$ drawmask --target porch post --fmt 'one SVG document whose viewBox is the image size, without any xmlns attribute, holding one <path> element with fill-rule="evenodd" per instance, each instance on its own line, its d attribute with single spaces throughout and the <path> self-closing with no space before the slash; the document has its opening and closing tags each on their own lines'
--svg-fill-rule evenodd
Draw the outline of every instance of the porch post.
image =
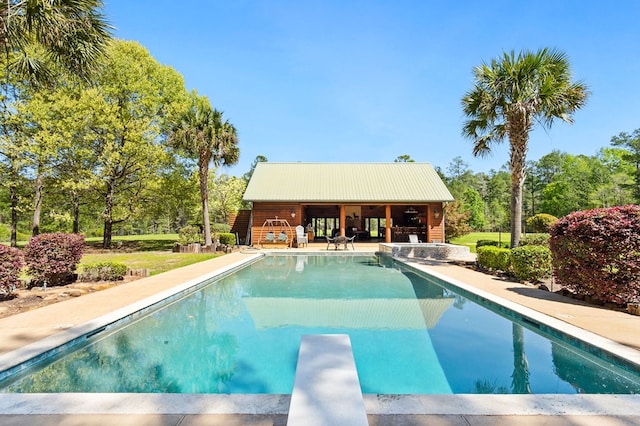
<svg viewBox="0 0 640 426">
<path fill-rule="evenodd" d="M 385 242 L 390 244 L 391 240 L 391 206 L 386 204 L 385 209 L 385 228 L 386 226 L 385 235 Z"/>
<path fill-rule="evenodd" d="M 425 224 L 426 234 L 426 241 L 424 242 L 429 243 L 431 240 L 431 205 L 427 205 L 426 212 Z"/>
<path fill-rule="evenodd" d="M 344 204 L 340 205 L 340 236 L 346 236 L 346 225 L 345 227 L 346 221 L 346 207 Z"/>
</svg>

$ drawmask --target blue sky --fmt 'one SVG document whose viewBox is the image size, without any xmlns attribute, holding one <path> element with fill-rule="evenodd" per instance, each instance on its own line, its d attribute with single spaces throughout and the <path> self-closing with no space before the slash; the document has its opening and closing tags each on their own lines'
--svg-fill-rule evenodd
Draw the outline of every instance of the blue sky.
<svg viewBox="0 0 640 426">
<path fill-rule="evenodd" d="M 445 170 L 453 158 L 461 156 L 475 173 L 498 169 L 508 162 L 508 142 L 501 145 L 487 158 L 473 158 L 471 141 L 461 138 L 463 118 L 461 99 L 472 86 L 474 67 L 511 50 L 556 48 L 568 54 L 575 79 L 587 83 L 592 93 L 585 107 L 576 114 L 573 126 L 558 121 L 550 130 L 537 129 L 531 134 L 528 160 L 536 160 L 555 149 L 576 154 L 595 155 L 600 148 L 610 146 L 611 137 L 640 127 L 640 2 L 635 0 L 605 1 L 573 0 L 500 1 L 320 0 L 105 0 L 105 12 L 118 38 L 141 42 L 159 62 L 172 67 L 184 76 L 187 88 L 206 96 L 238 130 L 241 156 L 239 164 L 222 171 L 239 176 L 247 171 L 257 155 L 264 155 L 272 162 L 388 162 L 405 153 L 420 162 L 428 162 Z"/>
</svg>

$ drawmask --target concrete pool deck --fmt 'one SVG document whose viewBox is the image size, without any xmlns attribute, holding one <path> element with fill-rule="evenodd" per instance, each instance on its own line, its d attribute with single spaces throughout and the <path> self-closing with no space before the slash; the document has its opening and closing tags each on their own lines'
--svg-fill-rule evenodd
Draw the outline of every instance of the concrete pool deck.
<svg viewBox="0 0 640 426">
<path fill-rule="evenodd" d="M 236 396 L 153 394 L 138 395 L 120 394 L 74 394 L 28 395 L 0 394 L 0 425 L 108 424 L 123 425 L 286 425 L 290 397 L 286 395 Z M 370 425 L 464 425 L 537 424 L 558 425 L 562 424 L 607 426 L 640 424 L 640 396 L 626 395 L 419 395 L 400 396 L 364 395 Z M 6 318 L 0 320 L 0 356 L 127 306 L 192 280 L 242 261 L 258 251 L 246 250 L 196 264 Z M 445 276 L 511 302 L 528 308 L 609 340 L 634 357 L 640 357 L 640 317 L 592 306 L 532 287 L 504 280 L 449 263 L 416 259 L 404 259 L 413 267 Z M 326 252 L 326 243 L 313 243 L 304 249 L 286 249 L 288 253 Z M 356 251 L 374 253 L 378 248 L 378 244 L 356 244 Z"/>
</svg>

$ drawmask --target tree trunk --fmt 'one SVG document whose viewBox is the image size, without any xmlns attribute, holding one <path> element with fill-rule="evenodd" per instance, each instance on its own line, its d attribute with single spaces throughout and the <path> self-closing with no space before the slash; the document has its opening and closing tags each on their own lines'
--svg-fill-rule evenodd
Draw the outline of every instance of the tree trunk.
<svg viewBox="0 0 640 426">
<path fill-rule="evenodd" d="M 530 129 L 529 120 L 521 114 L 515 114 L 509 118 L 510 163 L 511 177 L 511 237 L 510 248 L 518 247 L 522 231 L 522 225 L 523 187 L 526 176 L 526 156 L 528 145 L 528 133 Z"/>
<path fill-rule="evenodd" d="M 200 190 L 200 194 L 202 203 L 203 221 L 203 227 L 205 246 L 211 246 L 212 244 L 211 229 L 209 216 L 208 199 L 208 182 L 207 180 L 208 176 L 209 156 L 201 155 L 199 159 L 199 168 Z"/>
<path fill-rule="evenodd" d="M 10 243 L 11 247 L 17 247 L 17 233 L 18 213 L 17 215 L 18 201 L 17 189 L 15 184 L 11 184 L 9 189 L 10 191 L 11 229 Z"/>
<path fill-rule="evenodd" d="M 79 234 L 79 217 L 80 213 L 79 209 L 80 209 L 79 205 L 80 205 L 78 196 L 75 192 L 72 196 L 73 198 L 72 204 L 73 216 L 73 228 L 72 232 L 75 234 Z"/>
<path fill-rule="evenodd" d="M 34 208 L 32 224 L 32 236 L 37 236 L 39 233 L 41 210 L 43 195 L 44 178 L 41 173 L 38 173 L 35 180 L 34 197 Z"/>
<path fill-rule="evenodd" d="M 522 326 L 514 322 L 512 326 L 512 339 L 514 362 L 514 369 L 512 375 L 512 390 L 514 394 L 531 394 L 529 376 L 528 361 L 527 361 L 524 344 L 524 334 Z"/>
<path fill-rule="evenodd" d="M 112 237 L 113 217 L 113 210 L 114 188 L 114 184 L 110 181 L 107 185 L 107 192 L 105 198 L 104 222 L 103 235 L 103 248 L 108 250 L 111 246 Z"/>
</svg>

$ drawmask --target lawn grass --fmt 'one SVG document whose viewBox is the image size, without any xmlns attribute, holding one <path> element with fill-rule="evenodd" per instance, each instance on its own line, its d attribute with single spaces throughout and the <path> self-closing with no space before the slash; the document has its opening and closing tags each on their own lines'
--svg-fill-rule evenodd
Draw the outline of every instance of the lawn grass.
<svg viewBox="0 0 640 426">
<path fill-rule="evenodd" d="M 151 276 L 174 269 L 220 256 L 223 254 L 217 253 L 200 253 L 196 254 L 190 253 L 178 253 L 163 251 L 123 252 L 119 251 L 113 252 L 104 252 L 88 253 L 83 256 L 80 263 L 79 268 L 81 271 L 83 264 L 90 264 L 100 262 L 115 262 L 122 263 L 131 269 L 149 269 Z"/>
<path fill-rule="evenodd" d="M 449 241 L 452 244 L 460 245 L 469 247 L 472 253 L 476 253 L 476 242 L 479 240 L 489 240 L 496 241 L 504 243 L 505 242 L 510 243 L 510 233 L 506 232 L 498 233 L 500 232 L 472 232 L 472 233 L 459 237 L 453 238 Z"/>
<path fill-rule="evenodd" d="M 178 241 L 178 234 L 152 234 L 148 235 L 113 236 L 112 240 L 112 248 L 127 251 L 159 251 L 172 250 L 174 243 Z M 102 246 L 103 237 L 90 237 L 85 239 L 85 244 L 90 247 L 99 250 Z"/>
<path fill-rule="evenodd" d="M 178 239 L 178 234 L 151 234 L 147 235 L 118 236 L 112 238 L 112 248 L 108 250 L 102 249 L 102 237 L 93 237 L 84 239 L 88 248 L 80 263 L 79 267 L 80 271 L 83 264 L 88 264 L 100 262 L 115 262 L 122 263 L 132 270 L 141 269 L 149 269 L 151 276 L 174 269 L 217 257 L 223 255 L 219 253 L 176 253 L 171 250 Z"/>
</svg>

